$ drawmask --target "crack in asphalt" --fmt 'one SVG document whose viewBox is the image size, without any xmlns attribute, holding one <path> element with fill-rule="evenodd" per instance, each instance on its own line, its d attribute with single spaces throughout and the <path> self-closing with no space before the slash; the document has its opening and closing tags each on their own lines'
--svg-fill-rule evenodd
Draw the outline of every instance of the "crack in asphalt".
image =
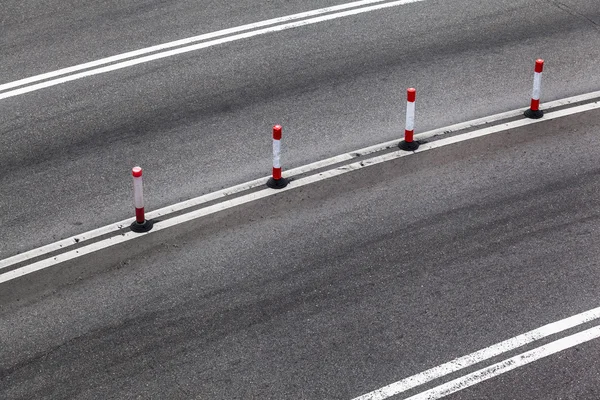
<svg viewBox="0 0 600 400">
<path fill-rule="evenodd" d="M 573 16 L 581 19 L 592 24 L 593 28 L 600 32 L 600 23 L 597 22 L 583 14 L 577 11 L 567 4 L 561 2 L 557 0 L 544 0 L 549 4 Z"/>
</svg>

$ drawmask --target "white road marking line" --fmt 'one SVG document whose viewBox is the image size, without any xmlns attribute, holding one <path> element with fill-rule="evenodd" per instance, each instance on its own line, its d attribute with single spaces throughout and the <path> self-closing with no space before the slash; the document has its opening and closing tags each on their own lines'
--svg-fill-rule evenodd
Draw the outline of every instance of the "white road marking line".
<svg viewBox="0 0 600 400">
<path fill-rule="evenodd" d="M 595 92 L 591 92 L 584 94 L 566 98 L 553 101 L 542 104 L 540 108 L 544 108 L 545 109 L 558 107 L 580 102 L 588 101 L 596 98 L 600 98 L 600 90 Z"/>
<path fill-rule="evenodd" d="M 20 95 L 82 78 L 113 71 L 181 54 L 206 48 L 270 33 L 277 32 L 318 23 L 335 19 L 388 8 L 424 1 L 425 0 L 398 0 L 395 1 L 364 7 L 302 20 L 300 21 L 276 25 L 271 27 L 255 30 L 205 42 L 195 44 L 128 60 L 114 64 L 73 74 L 8 91 L 0 93 L 0 100 Z M 35 77 L 31 77 L 16 82 L 22 82 L 28 79 L 35 81 L 40 80 Z M 7 83 L 2 87 L 8 87 L 12 85 L 19 86 L 15 83 Z"/>
<path fill-rule="evenodd" d="M 276 24 L 347 9 L 382 2 L 388 0 L 362 0 L 353 2 L 309 11 L 271 19 L 212 32 L 148 47 L 77 65 L 7 83 L 0 85 L 0 92 L 9 89 L 79 71 L 155 52 L 227 35 Z"/>
<path fill-rule="evenodd" d="M 600 325 L 563 338 L 510 358 L 451 381 L 416 395 L 407 398 L 404 400 L 432 400 L 441 398 L 474 385 L 494 377 L 505 373 L 533 362 L 600 337 Z"/>
<path fill-rule="evenodd" d="M 156 222 L 152 231 L 145 233 L 126 232 L 125 234 L 108 238 L 55 256 L 35 262 L 0 275 L 0 283 L 6 282 L 27 274 L 88 254 L 95 252 L 126 241 L 131 240 L 169 228 L 173 226 L 227 209 L 290 190 L 347 173 L 351 171 L 440 147 L 506 130 L 537 123 L 600 108 L 600 102 L 594 102 L 546 114 L 542 119 L 529 119 L 519 120 L 447 138 L 424 144 L 416 152 L 395 151 L 358 162 L 341 166 L 327 171 L 292 181 L 286 188 L 276 190 L 270 189 L 265 189 L 216 204 L 208 207 L 193 211 L 162 221 Z"/>
<path fill-rule="evenodd" d="M 432 368 L 384 387 L 358 397 L 352 400 L 383 400 L 447 375 L 523 346 L 583 324 L 600 318 L 600 306 L 573 316 L 551 323 L 477 351 Z"/>
<path fill-rule="evenodd" d="M 586 104 L 549 113 L 541 119 L 523 119 L 501 124 L 455 136 L 423 144 L 414 152 L 417 153 L 459 142 L 507 130 L 534 124 L 543 121 L 548 121 L 567 116 L 600 108 L 600 101 Z"/>
<path fill-rule="evenodd" d="M 129 226 L 133 221 L 134 217 L 83 233 L 72 236 L 65 239 L 0 260 L 0 270 L 25 261 L 118 231 Z M 264 185 L 269 176 L 261 178 L 194 198 L 146 213 L 147 219 L 153 219 L 164 216 L 238 193 Z M 399 139 L 393 141 L 385 142 L 288 170 L 283 170 L 283 177 L 289 177 L 307 173 L 322 168 L 356 158 L 358 153 L 363 156 L 377 152 L 396 145 Z M 415 140 L 420 140 L 452 133 L 462 130 L 496 122 L 504 119 L 516 117 L 522 115 L 525 108 L 523 108 L 452 125 L 415 135 Z M 600 91 L 598 91 L 542 104 L 542 108 L 547 109 L 584 101 L 600 97 Z"/>
</svg>

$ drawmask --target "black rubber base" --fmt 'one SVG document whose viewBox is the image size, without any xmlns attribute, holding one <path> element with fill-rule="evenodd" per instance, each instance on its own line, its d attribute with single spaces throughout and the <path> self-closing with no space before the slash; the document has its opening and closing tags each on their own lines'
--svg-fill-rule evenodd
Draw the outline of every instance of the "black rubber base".
<svg viewBox="0 0 600 400">
<path fill-rule="evenodd" d="M 403 150 L 408 151 L 413 151 L 419 148 L 419 144 L 417 141 L 407 142 L 403 140 L 399 143 L 398 147 Z"/>
<path fill-rule="evenodd" d="M 140 233 L 147 232 L 151 230 L 153 226 L 153 221 L 151 220 L 145 220 L 144 223 L 140 224 L 136 221 L 133 222 L 130 227 L 133 232 Z"/>
<path fill-rule="evenodd" d="M 267 182 L 267 186 L 270 188 L 275 189 L 280 189 L 286 187 L 288 183 L 288 181 L 286 178 L 282 178 L 277 180 L 271 177 Z"/>
<path fill-rule="evenodd" d="M 541 118 L 544 114 L 542 110 L 532 111 L 534 110 L 528 109 L 524 112 L 525 117 L 533 119 L 537 119 Z"/>
</svg>

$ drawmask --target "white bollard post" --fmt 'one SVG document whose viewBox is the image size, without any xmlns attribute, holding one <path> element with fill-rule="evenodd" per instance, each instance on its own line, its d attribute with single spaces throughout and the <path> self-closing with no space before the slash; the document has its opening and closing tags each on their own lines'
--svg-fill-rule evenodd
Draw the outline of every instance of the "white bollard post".
<svg viewBox="0 0 600 400">
<path fill-rule="evenodd" d="M 282 177 L 281 173 L 281 169 L 280 158 L 281 149 L 282 127 L 279 125 L 275 125 L 273 128 L 273 163 L 272 176 L 267 182 L 267 186 L 274 189 L 279 189 L 283 188 L 288 185 L 288 180 Z"/>
<path fill-rule="evenodd" d="M 540 98 L 541 92 L 541 83 L 544 61 L 541 59 L 537 59 L 535 65 L 533 87 L 530 108 L 525 111 L 524 115 L 529 118 L 536 119 L 543 117 L 543 111 L 539 109 Z"/>
<path fill-rule="evenodd" d="M 415 88 L 407 88 L 407 102 L 405 124 L 405 129 L 404 140 L 399 143 L 400 149 L 408 151 L 412 151 L 416 150 L 419 146 L 418 142 L 414 141 L 414 134 L 415 112 L 416 90 Z"/>
<path fill-rule="evenodd" d="M 133 183 L 134 194 L 135 220 L 131 225 L 131 230 L 138 233 L 147 232 L 152 229 L 153 224 L 152 221 L 146 220 L 145 217 L 143 191 L 142 168 L 137 166 L 132 169 Z"/>
</svg>

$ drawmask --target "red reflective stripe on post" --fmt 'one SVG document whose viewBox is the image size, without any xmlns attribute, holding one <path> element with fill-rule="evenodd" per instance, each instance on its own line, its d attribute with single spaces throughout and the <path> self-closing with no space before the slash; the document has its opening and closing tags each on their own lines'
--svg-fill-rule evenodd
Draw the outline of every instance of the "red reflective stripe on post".
<svg viewBox="0 0 600 400">
<path fill-rule="evenodd" d="M 282 128 L 280 125 L 277 125 L 273 126 L 273 139 L 276 140 L 281 140 L 282 136 Z"/>
<path fill-rule="evenodd" d="M 410 102 L 415 102 L 416 98 L 416 89 L 414 88 L 408 88 L 407 91 L 407 101 Z"/>
<path fill-rule="evenodd" d="M 543 71 L 544 61 L 543 59 L 537 59 L 536 61 L 535 68 L 535 72 L 540 73 L 544 72 Z"/>
<path fill-rule="evenodd" d="M 145 215 L 144 208 L 136 208 L 135 210 L 136 218 L 136 222 L 139 224 L 143 224 L 145 220 Z"/>
</svg>

